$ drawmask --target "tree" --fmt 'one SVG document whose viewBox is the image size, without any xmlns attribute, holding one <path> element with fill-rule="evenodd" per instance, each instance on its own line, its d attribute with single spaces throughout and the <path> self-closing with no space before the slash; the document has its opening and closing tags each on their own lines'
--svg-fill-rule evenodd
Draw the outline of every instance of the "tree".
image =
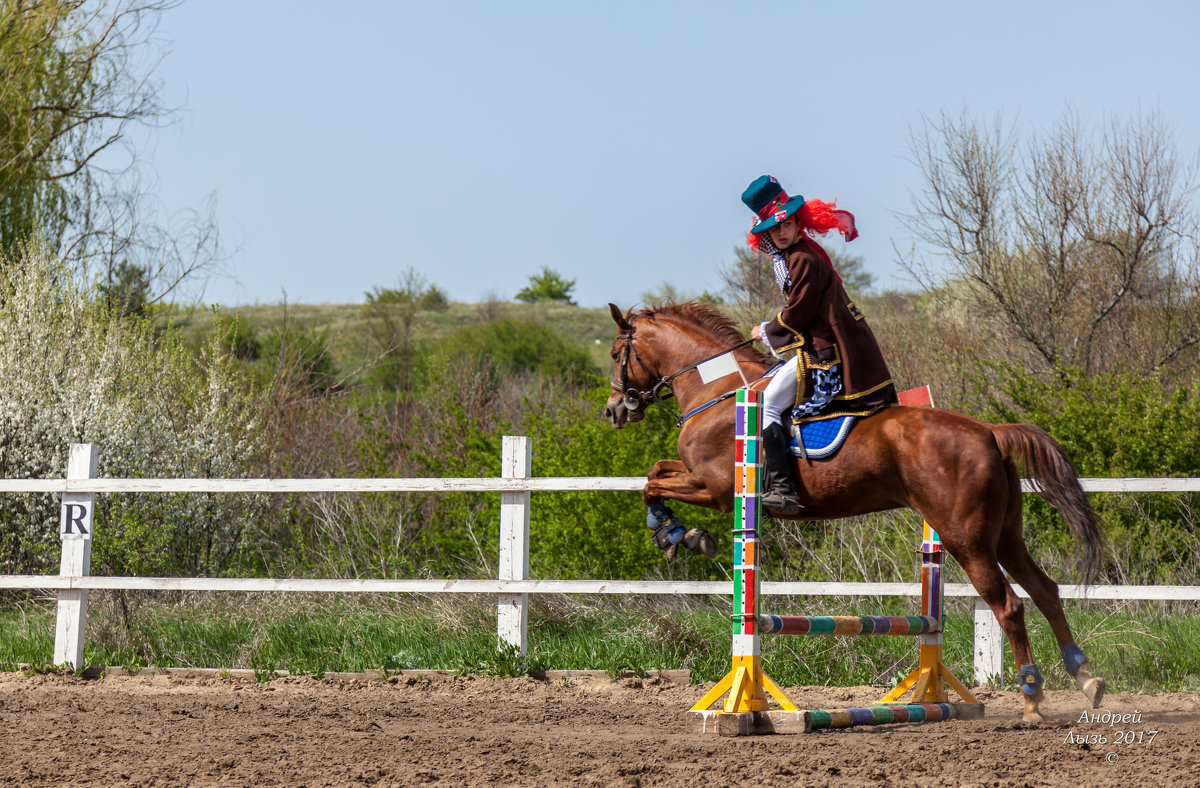
<svg viewBox="0 0 1200 788">
<path fill-rule="evenodd" d="M 1183 370 L 1195 365 L 1200 332 L 1200 228 L 1193 202 L 1197 186 L 1197 160 L 1182 162 L 1163 123 L 1155 115 L 1126 122 L 1111 118 L 1101 130 L 1089 131 L 1070 113 L 1048 134 L 1030 134 L 1025 144 L 998 119 L 986 127 L 964 114 L 926 121 L 912 135 L 911 150 L 924 182 L 905 221 L 922 248 L 904 261 L 907 268 L 934 296 L 941 322 L 970 327 L 989 356 L 1012 358 L 1038 373 L 1074 366 L 1091 375 L 1114 369 L 1147 372 L 1165 365 Z M 933 261 L 935 256 L 945 263 L 941 271 Z"/>
<path fill-rule="evenodd" d="M 134 127 L 158 127 L 172 115 L 159 101 L 159 83 L 153 76 L 163 52 L 154 35 L 160 14 L 178 3 L 174 0 L 7 0 L 0 24 L 0 253 L 15 255 L 26 240 L 36 237 L 111 289 L 128 284 L 130 269 L 142 269 L 147 303 L 159 300 L 220 258 L 220 245 L 211 202 L 205 209 L 178 213 L 163 219 L 148 185 L 146 168 L 129 139 Z"/>
<path fill-rule="evenodd" d="M 444 310 L 449 306 L 444 292 L 435 286 L 427 284 L 425 278 L 415 268 L 409 267 L 393 288 L 376 287 L 367 293 L 362 311 L 375 353 L 375 360 L 372 365 L 371 376 L 388 391 L 408 391 L 412 382 L 416 355 L 413 343 L 414 323 L 419 310 Z"/>
<path fill-rule="evenodd" d="M 122 261 L 113 268 L 109 276 L 100 282 L 98 289 L 100 298 L 105 307 L 114 313 L 128 316 L 144 314 L 146 310 L 149 282 L 144 268 Z"/>
<path fill-rule="evenodd" d="M 832 249 L 826 248 L 835 269 L 838 273 L 849 296 L 855 300 L 865 298 L 874 285 L 875 275 L 866 270 L 864 257 L 859 256 L 842 254 Z"/>
<path fill-rule="evenodd" d="M 755 325 L 777 313 L 783 305 L 783 296 L 775 280 L 772 260 L 744 246 L 735 247 L 733 263 L 719 271 L 727 296 L 723 302 L 730 313 L 743 326 Z M 822 245 L 829 255 L 835 269 L 840 275 L 851 299 L 863 298 L 873 284 L 874 276 L 866 270 L 863 258 L 843 255 Z"/>
<path fill-rule="evenodd" d="M 543 266 L 540 272 L 529 277 L 529 283 L 516 294 L 516 299 L 526 303 L 549 302 L 558 302 L 570 305 L 574 305 L 571 295 L 576 283 L 574 279 L 568 280 L 549 267 Z"/>
<path fill-rule="evenodd" d="M 774 278 L 771 259 L 743 246 L 737 246 L 734 251 L 734 259 L 728 267 L 720 269 L 719 273 L 727 295 L 725 308 L 737 322 L 744 326 L 757 325 L 769 315 L 775 314 L 783 305 L 783 298 Z"/>
</svg>

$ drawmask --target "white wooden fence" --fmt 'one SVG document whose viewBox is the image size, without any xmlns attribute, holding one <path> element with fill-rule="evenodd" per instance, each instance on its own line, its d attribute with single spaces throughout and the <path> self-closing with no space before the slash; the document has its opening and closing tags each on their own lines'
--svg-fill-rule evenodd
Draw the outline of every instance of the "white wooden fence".
<svg viewBox="0 0 1200 788">
<path fill-rule="evenodd" d="M 526 653 L 529 594 L 613 594 L 732 595 L 732 581 L 533 580 L 529 578 L 529 515 L 531 491 L 641 491 L 645 477 L 531 477 L 531 442 L 525 437 L 505 436 L 502 445 L 501 478 L 334 479 L 96 479 L 97 448 L 89 444 L 72 445 L 65 479 L 0 479 L 0 492 L 33 492 L 62 494 L 60 574 L 0 576 L 0 588 L 55 590 L 58 594 L 54 663 L 82 668 L 87 614 L 87 593 L 91 589 L 362 593 L 483 593 L 497 596 L 497 638 Z M 140 492 L 311 493 L 397 492 L 501 492 L 498 579 L 377 579 L 165 578 L 90 576 L 90 545 L 95 494 Z M 995 618 L 969 584 L 946 584 L 946 597 L 975 597 L 974 674 L 977 685 L 1002 674 L 1003 637 Z M 920 596 L 920 583 L 761 582 L 763 595 L 794 596 Z M 1200 601 L 1200 586 L 1062 586 L 1062 599 L 1169 600 Z M 1124 479 L 1082 479 L 1084 490 L 1096 492 L 1200 492 L 1200 479 L 1132 478 Z M 1016 585 L 1017 594 L 1027 599 L 1025 591 Z M 1033 490 L 1028 482 L 1023 482 L 1024 492 Z"/>
</svg>

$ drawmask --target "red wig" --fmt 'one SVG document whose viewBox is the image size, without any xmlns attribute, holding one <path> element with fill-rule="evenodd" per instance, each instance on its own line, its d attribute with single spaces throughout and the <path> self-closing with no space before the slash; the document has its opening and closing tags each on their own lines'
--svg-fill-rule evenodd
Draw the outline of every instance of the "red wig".
<svg viewBox="0 0 1200 788">
<path fill-rule="evenodd" d="M 809 235 L 823 235 L 833 230 L 842 229 L 844 233 L 844 221 L 840 216 L 846 212 L 839 212 L 836 207 L 836 202 L 827 202 L 815 199 L 806 201 L 796 213 L 802 229 Z M 766 235 L 765 231 L 759 234 L 748 232 L 747 241 L 749 246 L 757 251 L 761 238 Z"/>
</svg>

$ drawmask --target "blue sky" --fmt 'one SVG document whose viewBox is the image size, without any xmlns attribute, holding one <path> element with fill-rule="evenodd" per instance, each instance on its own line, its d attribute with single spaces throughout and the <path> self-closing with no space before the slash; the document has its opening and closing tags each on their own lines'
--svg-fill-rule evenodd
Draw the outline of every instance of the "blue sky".
<svg viewBox="0 0 1200 788">
<path fill-rule="evenodd" d="M 1021 131 L 1049 128 L 1071 107 L 1085 123 L 1157 110 L 1186 154 L 1200 149 L 1199 56 L 1193 39 L 1200 26 L 1200 4 L 1191 2 L 925 3 L 513 2 L 305 2 L 188 0 L 163 16 L 159 31 L 172 50 L 160 67 L 165 103 L 184 107 L 178 123 L 158 133 L 145 152 L 158 174 L 161 201 L 170 209 L 193 207 L 214 194 L 223 235 L 238 251 L 226 267 L 233 279 L 213 281 L 204 299 L 224 303 L 358 303 L 372 286 L 392 286 L 410 265 L 458 302 L 511 297 L 544 265 L 576 280 L 576 301 L 591 307 L 614 301 L 625 308 L 665 281 L 687 293 L 713 289 L 750 223 L 740 193 L 756 175 L 774 173 L 790 193 L 835 200 L 857 216 L 861 237 L 849 245 L 830 239 L 830 247 L 862 257 L 880 288 L 910 287 L 891 247 L 912 244 L 897 216 L 921 182 L 907 155 L 910 128 L 945 110 L 989 119 L 1000 113 Z"/>
</svg>

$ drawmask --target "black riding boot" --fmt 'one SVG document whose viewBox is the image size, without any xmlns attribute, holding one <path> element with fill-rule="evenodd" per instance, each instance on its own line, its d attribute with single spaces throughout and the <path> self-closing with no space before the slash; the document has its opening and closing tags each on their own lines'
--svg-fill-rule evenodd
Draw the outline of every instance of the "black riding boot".
<svg viewBox="0 0 1200 788">
<path fill-rule="evenodd" d="M 776 516 L 785 516 L 795 514 L 803 508 L 799 500 L 793 473 L 793 460 L 787 435 L 782 425 L 773 423 L 763 428 L 762 437 L 764 460 L 764 480 L 769 489 L 761 498 L 762 506 L 767 512 Z"/>
</svg>

